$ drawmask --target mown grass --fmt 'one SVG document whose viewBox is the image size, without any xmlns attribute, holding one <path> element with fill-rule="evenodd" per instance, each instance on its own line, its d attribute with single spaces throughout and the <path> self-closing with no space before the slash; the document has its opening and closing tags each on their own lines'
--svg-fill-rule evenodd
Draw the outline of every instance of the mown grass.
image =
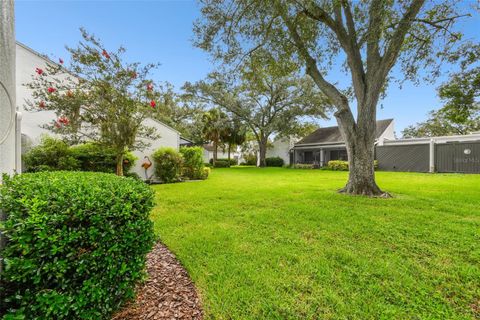
<svg viewBox="0 0 480 320">
<path fill-rule="evenodd" d="M 233 168 L 229 169 L 215 169 L 207 181 L 155 186 L 157 205 L 152 215 L 157 233 L 187 269 L 201 294 L 207 319 L 469 319 L 480 317 L 480 176 L 378 172 L 377 179 L 379 186 L 395 195 L 393 199 L 374 199 L 337 194 L 335 190 L 343 186 L 347 177 L 346 172 L 282 169 Z"/>
</svg>

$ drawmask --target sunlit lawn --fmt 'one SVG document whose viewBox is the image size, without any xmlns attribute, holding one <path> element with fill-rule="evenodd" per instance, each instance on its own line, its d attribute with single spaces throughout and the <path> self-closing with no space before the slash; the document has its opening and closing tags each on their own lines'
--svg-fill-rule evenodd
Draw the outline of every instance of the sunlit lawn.
<svg viewBox="0 0 480 320">
<path fill-rule="evenodd" d="M 373 199 L 341 195 L 334 192 L 346 182 L 347 173 L 312 170 L 233 168 L 229 169 L 215 169 L 207 181 L 155 186 L 157 206 L 152 215 L 157 233 L 187 269 L 200 292 L 207 319 L 471 319 L 480 316 L 480 175 L 455 175 L 378 172 L 377 177 L 379 185 L 394 195 L 394 199 Z"/>
</svg>

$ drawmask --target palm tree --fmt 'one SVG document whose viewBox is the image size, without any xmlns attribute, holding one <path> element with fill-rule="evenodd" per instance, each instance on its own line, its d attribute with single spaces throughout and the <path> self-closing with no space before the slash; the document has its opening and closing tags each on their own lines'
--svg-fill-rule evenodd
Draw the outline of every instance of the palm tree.
<svg viewBox="0 0 480 320">
<path fill-rule="evenodd" d="M 205 139 L 211 141 L 213 144 L 214 149 L 213 160 L 213 166 L 217 160 L 217 153 L 218 145 L 222 142 L 222 138 L 225 134 L 226 129 L 226 125 L 228 121 L 227 115 L 218 109 L 214 108 L 204 113 L 202 116 L 203 127 L 202 132 Z"/>
<path fill-rule="evenodd" d="M 221 138 L 223 142 L 228 144 L 228 160 L 230 164 L 232 146 L 235 147 L 243 144 L 246 140 L 246 129 L 242 122 L 239 119 L 235 118 L 228 123 Z"/>
</svg>

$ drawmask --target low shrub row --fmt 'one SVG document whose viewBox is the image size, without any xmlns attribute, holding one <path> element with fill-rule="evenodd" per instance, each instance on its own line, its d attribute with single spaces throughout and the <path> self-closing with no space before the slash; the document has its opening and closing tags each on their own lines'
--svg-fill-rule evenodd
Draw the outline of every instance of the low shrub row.
<svg viewBox="0 0 480 320">
<path fill-rule="evenodd" d="M 169 183 L 181 181 L 183 179 L 206 179 L 210 173 L 210 169 L 206 170 L 203 161 L 203 151 L 201 147 L 181 147 L 179 153 L 176 149 L 169 147 L 163 147 L 155 151 L 153 155 L 152 155 L 155 167 L 155 175 L 162 183 Z"/>
<path fill-rule="evenodd" d="M 296 169 L 314 169 L 314 165 L 312 164 L 295 164 L 291 166 L 291 168 Z"/>
<path fill-rule="evenodd" d="M 237 159 L 230 159 L 230 160 L 227 158 L 220 158 L 216 160 L 214 167 L 219 167 L 219 165 L 217 164 L 221 163 L 220 166 L 221 167 L 228 167 L 237 165 L 238 162 Z M 210 159 L 209 161 L 210 165 L 214 166 L 213 165 L 213 159 Z"/>
<path fill-rule="evenodd" d="M 43 136 L 40 144 L 28 151 L 23 157 L 26 172 L 55 171 L 61 170 L 74 171 L 90 171 L 111 173 L 115 173 L 116 169 L 116 155 L 113 149 L 105 147 L 92 143 L 87 143 L 74 146 L 69 146 L 62 140 L 47 136 Z M 124 157 L 123 169 L 125 173 L 134 165 L 136 158 L 132 153 L 127 152 Z"/>
<path fill-rule="evenodd" d="M 326 167 L 325 168 L 326 170 L 341 171 L 348 171 L 349 169 L 349 165 L 348 161 L 333 160 L 328 162 Z M 378 161 L 376 160 L 374 160 L 374 168 L 375 170 L 378 169 Z"/>
<path fill-rule="evenodd" d="M 136 282 L 144 277 L 146 255 L 154 241 L 153 225 L 148 216 L 154 204 L 153 190 L 138 180 L 103 173 L 55 171 L 49 172 L 27 173 L 10 178 L 6 177 L 0 187 L 0 206 L 7 218 L 2 227 L 7 242 L 2 255 L 4 259 L 4 269 L 1 276 L 0 295 L 0 318 L 7 319 L 107 319 L 125 300 L 133 297 Z"/>
<path fill-rule="evenodd" d="M 282 158 L 278 157 L 270 157 L 265 159 L 266 161 L 266 166 L 269 167 L 281 167 L 284 165 L 284 161 Z"/>
</svg>

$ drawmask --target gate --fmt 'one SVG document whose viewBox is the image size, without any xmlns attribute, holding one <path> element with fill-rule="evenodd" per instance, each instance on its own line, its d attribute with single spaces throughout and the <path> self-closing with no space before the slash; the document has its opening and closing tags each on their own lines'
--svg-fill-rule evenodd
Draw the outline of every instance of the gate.
<svg viewBox="0 0 480 320">
<path fill-rule="evenodd" d="M 463 143 L 453 142 L 454 143 L 437 144 L 435 147 L 435 166 L 437 172 L 446 172 L 469 173 L 480 173 L 480 142 Z"/>
</svg>

